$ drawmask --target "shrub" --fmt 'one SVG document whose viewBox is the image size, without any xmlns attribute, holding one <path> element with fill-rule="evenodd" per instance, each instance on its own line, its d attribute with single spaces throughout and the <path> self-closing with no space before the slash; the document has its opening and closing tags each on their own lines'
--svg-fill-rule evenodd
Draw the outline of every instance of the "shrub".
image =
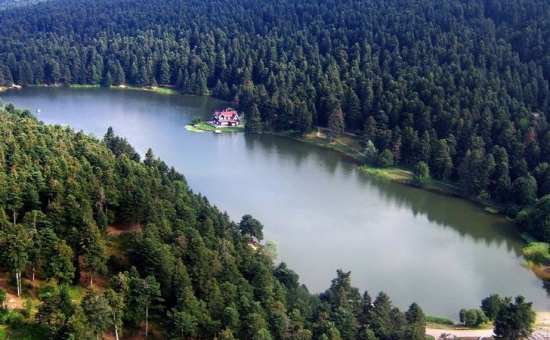
<svg viewBox="0 0 550 340">
<path fill-rule="evenodd" d="M 482 310 L 478 309 L 462 309 L 460 312 L 460 322 L 464 324 L 465 326 L 470 327 L 476 327 L 480 325 L 489 321 Z"/>
<path fill-rule="evenodd" d="M 549 248 L 549 244 L 542 242 L 535 242 L 531 243 L 523 249 L 523 254 L 527 261 L 531 261 L 536 264 L 545 264 L 549 261 L 550 257 Z"/>
<path fill-rule="evenodd" d="M 394 159 L 393 155 L 389 149 L 385 149 L 378 155 L 377 162 L 377 166 L 382 168 L 386 168 L 392 166 L 394 163 Z"/>
<path fill-rule="evenodd" d="M 453 326 L 454 325 L 454 321 L 450 319 L 442 317 L 434 316 L 429 316 L 429 315 L 425 317 L 426 322 L 428 323 L 432 323 L 436 324 Z"/>
</svg>

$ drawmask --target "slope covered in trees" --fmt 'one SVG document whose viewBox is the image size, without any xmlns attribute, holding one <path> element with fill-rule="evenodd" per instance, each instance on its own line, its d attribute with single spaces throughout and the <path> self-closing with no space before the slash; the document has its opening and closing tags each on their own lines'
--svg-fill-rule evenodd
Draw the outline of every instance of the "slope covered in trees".
<svg viewBox="0 0 550 340">
<path fill-rule="evenodd" d="M 202 196 L 194 194 L 188 187 L 184 177 L 159 159 L 149 150 L 142 160 L 132 147 L 109 128 L 102 141 L 66 127 L 45 125 L 37 121 L 28 110 L 19 110 L 8 104 L 0 108 L 0 257 L 1 271 L 15 278 L 13 293 L 28 293 L 30 281 L 41 280 L 43 286 L 39 291 L 40 302 L 35 313 L 27 312 L 25 321 L 15 318 L 7 319 L 25 323 L 24 329 L 36 329 L 33 339 L 40 335 L 45 339 L 94 338 L 105 330 L 130 333 L 138 329 L 142 332 L 152 324 L 168 338 L 237 339 L 423 339 L 425 324 L 423 311 L 414 303 L 405 314 L 394 306 L 386 294 L 380 293 L 373 301 L 367 292 L 361 293 L 351 285 L 350 273 L 337 270 L 337 276 L 325 293 L 313 296 L 298 282 L 298 275 L 282 263 L 276 266 L 261 246 L 251 246 L 251 237 L 262 240 L 262 223 L 246 214 L 239 223 L 233 222 Z M 75 302 L 70 293 L 70 285 L 83 285 L 90 287 L 81 300 Z M 134 226 L 137 231 L 114 236 L 109 231 L 109 225 Z M 5 312 L 0 307 L 0 321 Z"/>
<path fill-rule="evenodd" d="M 549 113 L 550 43 L 550 4 L 544 0 L 482 1 L 456 0 L 447 1 L 349 0 L 273 0 L 260 3 L 250 0 L 199 1 L 69 0 L 60 5 L 55 1 L 0 12 L 0 85 L 65 84 L 138 85 L 173 84 L 186 93 L 212 95 L 232 101 L 247 113 L 258 112 L 265 128 L 305 131 L 316 125 L 329 125 L 331 113 L 341 112 L 347 130 L 358 132 L 366 145 L 371 145 L 391 163 L 413 165 L 421 161 L 427 164 L 433 178 L 461 181 L 466 196 L 498 202 L 511 216 L 550 193 L 550 132 L 547 122 Z"/>
</svg>

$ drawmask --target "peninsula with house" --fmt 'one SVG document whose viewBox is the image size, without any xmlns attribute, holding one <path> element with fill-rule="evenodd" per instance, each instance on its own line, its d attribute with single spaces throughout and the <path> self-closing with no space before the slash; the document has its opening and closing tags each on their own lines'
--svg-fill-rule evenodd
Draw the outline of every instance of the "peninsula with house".
<svg viewBox="0 0 550 340">
<path fill-rule="evenodd" d="M 194 117 L 192 125 L 187 125 L 185 129 L 196 132 L 211 131 L 215 133 L 221 133 L 222 131 L 229 132 L 240 132 L 244 131 L 244 121 L 242 116 L 239 116 L 238 112 L 234 108 L 228 107 L 220 111 L 214 111 L 209 121 L 203 121 L 198 117 Z"/>
<path fill-rule="evenodd" d="M 211 124 L 215 127 L 224 127 L 239 126 L 241 120 L 236 110 L 229 107 L 221 111 L 215 111 L 212 116 Z"/>
</svg>

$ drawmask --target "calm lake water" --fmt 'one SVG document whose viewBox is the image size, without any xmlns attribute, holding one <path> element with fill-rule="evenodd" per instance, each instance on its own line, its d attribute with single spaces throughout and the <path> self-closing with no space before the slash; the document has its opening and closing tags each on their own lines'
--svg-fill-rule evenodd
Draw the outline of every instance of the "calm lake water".
<svg viewBox="0 0 550 340">
<path fill-rule="evenodd" d="M 263 223 L 265 238 L 274 240 L 278 245 L 280 261 L 284 261 L 300 275 L 300 281 L 308 286 L 311 292 L 321 292 L 328 288 L 338 268 L 352 272 L 352 284 L 374 296 L 380 291 L 388 293 L 395 305 L 404 310 L 413 302 L 418 302 L 427 314 L 445 316 L 457 320 L 460 308 L 478 308 L 482 299 L 494 293 L 504 296 L 523 295 L 540 310 L 550 310 L 550 304 L 541 280 L 521 265 L 521 248 L 524 244 L 513 231 L 513 226 L 501 218 L 484 212 L 481 208 L 461 200 L 371 178 L 361 172 L 356 165 L 337 153 L 287 139 L 264 135 L 196 133 L 184 129 L 194 115 L 207 119 L 215 109 L 223 109 L 227 103 L 210 98 L 160 94 L 128 90 L 102 89 L 36 88 L 2 92 L 0 96 L 4 102 L 12 102 L 18 107 L 29 108 L 41 120 L 50 124 L 66 124 L 101 138 L 111 125 L 116 134 L 126 138 L 142 156 L 150 146 L 156 155 L 185 175 L 192 189 L 202 194 L 237 221 L 245 214 L 251 214 Z"/>
</svg>

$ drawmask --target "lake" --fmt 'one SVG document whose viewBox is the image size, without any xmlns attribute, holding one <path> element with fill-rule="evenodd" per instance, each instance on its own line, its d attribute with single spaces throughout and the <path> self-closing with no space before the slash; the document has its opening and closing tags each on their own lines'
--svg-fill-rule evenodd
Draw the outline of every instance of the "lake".
<svg viewBox="0 0 550 340">
<path fill-rule="evenodd" d="M 115 89 L 28 88 L 0 93 L 2 100 L 30 110 L 47 124 L 67 124 L 101 139 L 110 125 L 116 134 L 126 138 L 142 156 L 151 147 L 157 156 L 184 174 L 194 192 L 201 193 L 238 223 L 244 214 L 250 214 L 263 223 L 265 240 L 272 239 L 278 246 L 279 258 L 300 275 L 300 280 L 314 293 L 321 292 L 329 287 L 339 268 L 352 272 L 352 284 L 374 297 L 381 291 L 387 292 L 395 305 L 405 311 L 412 302 L 417 302 L 426 314 L 444 316 L 457 320 L 460 308 L 478 308 L 482 299 L 494 293 L 504 296 L 523 295 L 540 310 L 550 310 L 550 304 L 542 282 L 529 270 L 521 266 L 521 249 L 524 244 L 514 231 L 514 226 L 499 216 L 488 214 L 480 207 L 466 201 L 372 178 L 362 173 L 356 164 L 338 153 L 288 139 L 269 135 L 220 134 L 191 132 L 184 129 L 195 115 L 207 120 L 214 110 L 226 108 L 227 103 L 212 98 L 177 95 L 163 95 L 143 91 Z"/>
</svg>

